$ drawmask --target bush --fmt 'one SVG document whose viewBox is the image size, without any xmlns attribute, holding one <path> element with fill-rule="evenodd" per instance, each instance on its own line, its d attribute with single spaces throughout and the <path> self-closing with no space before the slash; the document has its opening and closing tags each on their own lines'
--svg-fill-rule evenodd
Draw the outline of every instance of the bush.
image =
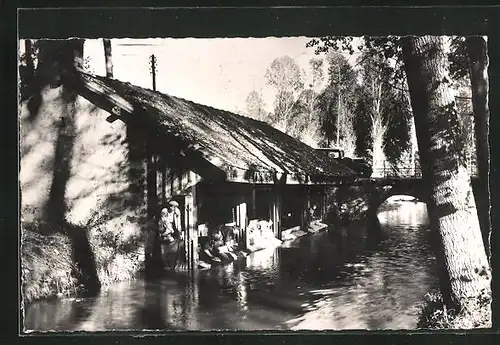
<svg viewBox="0 0 500 345">
<path fill-rule="evenodd" d="M 22 233 L 22 241 L 21 245 L 22 261 L 21 265 L 22 273 L 22 289 L 24 302 L 27 303 L 37 299 L 45 298 L 56 295 L 68 295 L 77 293 L 81 287 L 78 282 L 78 270 L 72 259 L 72 252 L 71 241 L 67 236 L 60 234 L 54 234 L 45 236 L 33 231 L 24 229 Z"/>
<path fill-rule="evenodd" d="M 421 308 L 421 315 L 417 326 L 418 328 L 439 329 L 461 329 L 484 328 L 492 328 L 491 315 L 491 295 L 483 290 L 478 297 L 469 300 L 464 303 L 464 307 L 460 310 L 448 309 L 445 305 L 441 294 L 435 292 L 427 294 L 424 302 Z"/>
<path fill-rule="evenodd" d="M 104 230 L 100 227 L 96 227 L 89 232 L 89 240 L 91 249 L 94 254 L 97 274 L 102 287 L 105 287 L 114 282 L 134 279 L 139 271 L 143 269 L 144 256 L 142 253 L 142 248 L 139 244 L 139 239 L 136 237 L 128 238 L 124 238 L 120 232 L 113 232 Z"/>
<path fill-rule="evenodd" d="M 140 235 L 136 233 L 131 236 L 125 236 L 123 230 L 123 224 L 114 224 L 105 228 L 101 225 L 87 224 L 83 226 L 66 223 L 61 229 L 64 233 L 56 232 L 49 235 L 40 234 L 41 224 L 34 222 L 23 224 L 21 249 L 22 267 L 22 291 L 24 303 L 53 296 L 75 295 L 87 289 L 93 291 L 96 287 L 91 284 L 97 280 L 97 288 L 105 288 L 110 284 L 115 282 L 134 279 L 143 268 L 144 258 Z"/>
</svg>

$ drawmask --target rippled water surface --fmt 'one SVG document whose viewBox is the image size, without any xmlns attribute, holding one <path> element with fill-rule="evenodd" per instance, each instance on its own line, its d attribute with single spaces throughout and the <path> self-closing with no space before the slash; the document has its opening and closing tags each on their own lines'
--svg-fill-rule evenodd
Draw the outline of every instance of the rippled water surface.
<svg viewBox="0 0 500 345">
<path fill-rule="evenodd" d="M 351 225 L 304 237 L 275 249 L 259 251 L 229 266 L 216 269 L 199 271 L 192 280 L 180 274 L 171 274 L 152 282 L 138 281 L 115 284 L 95 298 L 53 300 L 36 302 L 25 308 L 25 330 L 59 331 L 140 330 L 147 329 L 192 330 L 228 329 L 232 330 L 293 329 L 411 329 L 416 327 L 418 306 L 426 292 L 430 291 L 438 282 L 434 259 L 429 247 L 429 234 L 425 204 L 406 202 L 383 209 L 378 215 L 380 225 Z"/>
</svg>

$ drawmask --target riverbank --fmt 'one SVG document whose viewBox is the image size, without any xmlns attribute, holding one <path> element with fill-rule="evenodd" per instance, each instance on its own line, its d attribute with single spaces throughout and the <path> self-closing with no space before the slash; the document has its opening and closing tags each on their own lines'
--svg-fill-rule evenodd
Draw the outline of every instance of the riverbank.
<svg viewBox="0 0 500 345">
<path fill-rule="evenodd" d="M 478 298 L 468 301 L 463 309 L 459 311 L 448 309 L 444 306 L 442 297 L 439 292 L 433 292 L 426 295 L 425 300 L 422 306 L 422 312 L 417 327 L 429 329 L 461 329 L 484 328 L 492 328 L 491 309 L 491 295 L 488 293 L 482 293 Z"/>
<path fill-rule="evenodd" d="M 35 226 L 25 226 L 22 232 L 21 252 L 22 292 L 24 304 L 28 304 L 36 300 L 53 297 L 76 296 L 84 292 L 97 292 L 115 282 L 134 279 L 143 268 L 144 256 L 140 254 L 141 248 L 133 240 L 126 243 L 120 243 L 119 237 L 114 234 L 104 234 L 98 228 L 87 232 L 81 228 L 82 236 L 72 238 L 68 235 L 69 231 L 44 235 L 37 231 Z"/>
<path fill-rule="evenodd" d="M 76 294 L 82 287 L 79 283 L 76 266 L 72 259 L 72 250 L 70 238 L 61 234 L 54 234 L 45 236 L 33 231 L 25 230 L 22 233 L 21 251 L 22 283 L 23 300 L 25 304 L 40 299 L 55 296 L 66 296 Z"/>
</svg>

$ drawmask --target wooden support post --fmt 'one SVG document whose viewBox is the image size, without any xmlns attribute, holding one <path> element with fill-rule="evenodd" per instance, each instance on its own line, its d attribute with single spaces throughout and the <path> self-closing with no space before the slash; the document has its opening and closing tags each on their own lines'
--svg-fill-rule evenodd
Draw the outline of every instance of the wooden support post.
<svg viewBox="0 0 500 345">
<path fill-rule="evenodd" d="M 247 202 L 243 202 L 236 206 L 236 225 L 238 226 L 239 230 L 238 239 L 238 243 L 240 244 L 244 243 L 245 238 L 245 234 L 247 226 L 248 217 L 247 216 Z"/>
<path fill-rule="evenodd" d="M 190 217 L 189 198 L 188 196 L 185 196 L 183 202 L 184 207 L 183 208 L 183 215 L 184 223 L 183 221 L 184 239 L 184 263 L 187 267 L 188 271 L 189 269 L 190 264 L 189 260 L 190 256 L 189 250 L 190 234 L 190 225 L 191 221 Z"/>
<path fill-rule="evenodd" d="M 306 228 L 308 228 L 309 224 L 312 220 L 310 212 L 311 206 L 312 208 L 311 199 L 311 186 L 306 185 L 305 190 L 305 201 L 304 199 L 305 207 L 305 212 L 306 224 Z"/>
<path fill-rule="evenodd" d="M 299 192 L 300 200 L 300 212 L 301 216 L 300 225 L 302 231 L 307 231 L 307 202 L 307 188 L 304 184 L 299 187 L 300 189 L 300 194 Z"/>
<path fill-rule="evenodd" d="M 156 174 L 154 160 L 154 151 L 151 139 L 146 139 L 146 146 L 145 158 L 146 162 L 146 198 L 147 220 L 147 231 L 146 240 L 148 244 L 146 250 L 146 265 L 150 268 L 160 267 L 163 259 L 161 253 L 161 249 L 155 252 L 155 248 L 158 248 L 156 243 L 157 239 L 158 224 L 156 220 L 157 205 Z"/>
<path fill-rule="evenodd" d="M 251 196 L 251 207 L 250 216 L 253 218 L 251 219 L 255 219 L 256 215 L 256 194 L 255 185 L 252 185 Z"/>
<path fill-rule="evenodd" d="M 326 189 L 327 188 L 323 187 L 321 193 L 321 199 L 322 197 L 321 204 L 321 220 L 324 221 L 326 217 L 327 205 L 327 194 Z"/>
<path fill-rule="evenodd" d="M 197 210 L 196 189 L 196 185 L 191 187 L 191 192 L 187 200 L 188 210 L 190 222 L 188 227 L 189 231 L 189 258 L 190 268 L 193 269 L 197 266 L 198 262 L 198 236 L 197 229 L 198 225 L 197 218 Z"/>
<path fill-rule="evenodd" d="M 162 156 L 160 161 L 161 177 L 161 200 L 163 205 L 167 202 L 166 198 L 167 184 L 167 171 L 166 173 L 167 167 L 166 160 L 164 156 Z"/>
<path fill-rule="evenodd" d="M 147 172 L 146 185 L 147 183 L 147 208 L 148 220 L 152 229 L 156 231 L 157 224 L 156 223 L 157 194 L 156 167 L 153 147 L 153 143 L 149 139 L 147 142 L 146 166 Z"/>
<path fill-rule="evenodd" d="M 173 166 L 170 170 L 169 179 L 170 193 L 170 197 L 172 197 L 175 193 L 175 189 L 174 185 L 176 176 L 174 175 L 176 175 L 175 171 L 176 171 L 174 167 Z"/>
<path fill-rule="evenodd" d="M 282 216 L 281 203 L 281 197 L 282 189 L 280 185 L 274 185 L 271 192 L 272 194 L 272 198 L 271 196 L 273 213 L 272 214 L 273 228 L 274 236 L 281 240 L 281 220 Z"/>
</svg>

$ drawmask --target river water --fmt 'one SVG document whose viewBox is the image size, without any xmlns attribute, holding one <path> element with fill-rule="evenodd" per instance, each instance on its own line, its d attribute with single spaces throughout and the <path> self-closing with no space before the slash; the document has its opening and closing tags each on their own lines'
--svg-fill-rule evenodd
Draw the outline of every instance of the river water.
<svg viewBox="0 0 500 345">
<path fill-rule="evenodd" d="M 426 293 L 437 286 L 437 273 L 434 256 L 430 251 L 426 207 L 423 203 L 401 202 L 383 205 L 378 215 L 380 225 L 355 225 L 333 228 L 318 234 L 306 236 L 278 248 L 259 251 L 229 266 L 199 271 L 192 280 L 181 274 L 170 274 L 156 281 L 136 281 L 115 284 L 97 297 L 80 299 L 70 298 L 35 302 L 26 308 L 24 330 L 53 331 L 167 330 L 269 330 L 328 329 L 332 330 L 353 329 L 371 330 L 382 329 L 416 329 L 418 306 Z"/>
</svg>

